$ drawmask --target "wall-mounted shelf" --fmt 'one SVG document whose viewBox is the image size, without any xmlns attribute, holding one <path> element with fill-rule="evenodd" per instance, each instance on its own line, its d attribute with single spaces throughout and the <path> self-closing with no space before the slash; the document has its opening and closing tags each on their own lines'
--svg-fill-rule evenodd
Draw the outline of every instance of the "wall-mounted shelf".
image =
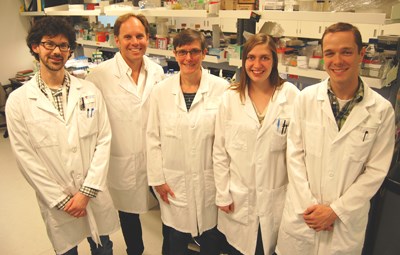
<svg viewBox="0 0 400 255">
<path fill-rule="evenodd" d="M 304 77 L 312 78 L 321 80 L 325 79 L 329 76 L 328 75 L 325 71 L 312 69 L 307 69 L 296 67 L 291 66 L 287 66 L 280 64 L 278 64 L 278 69 L 279 73 L 289 74 L 296 75 Z M 382 83 L 380 79 L 362 76 L 362 78 L 370 87 L 379 89 L 382 88 Z M 238 59 L 230 59 L 229 61 L 229 65 L 238 67 L 239 69 L 242 65 L 242 60 Z"/>
<path fill-rule="evenodd" d="M 108 16 L 119 16 L 128 13 L 142 14 L 146 16 L 157 17 L 186 17 L 205 18 L 209 17 L 209 16 L 206 10 L 172 10 L 164 8 L 141 9 L 133 8 L 113 8 L 112 5 L 110 6 L 106 6 L 104 9 L 104 14 Z"/>
<path fill-rule="evenodd" d="M 107 42 L 98 42 L 89 40 L 77 39 L 76 43 L 87 46 L 99 47 L 104 48 L 114 49 L 117 48 L 111 45 Z"/>
<path fill-rule="evenodd" d="M 20 12 L 20 15 L 23 16 L 45 16 L 45 12 L 43 11 L 39 12 L 35 11 L 31 11 L 29 12 Z"/>
</svg>

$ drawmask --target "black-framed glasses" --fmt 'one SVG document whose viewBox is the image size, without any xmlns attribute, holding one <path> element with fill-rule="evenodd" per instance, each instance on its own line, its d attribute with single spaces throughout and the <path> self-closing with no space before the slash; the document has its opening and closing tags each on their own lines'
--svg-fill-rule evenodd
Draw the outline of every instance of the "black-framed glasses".
<svg viewBox="0 0 400 255">
<path fill-rule="evenodd" d="M 202 52 L 202 50 L 200 49 L 191 49 L 190 51 L 184 50 L 179 50 L 175 51 L 177 56 L 182 57 L 186 56 L 189 52 L 192 57 L 199 56 Z"/>
<path fill-rule="evenodd" d="M 67 43 L 65 43 L 57 44 L 51 41 L 47 41 L 43 42 L 40 42 L 41 46 L 42 44 L 44 48 L 48 50 L 54 50 L 57 46 L 62 52 L 66 52 L 70 50 L 70 45 Z"/>
</svg>

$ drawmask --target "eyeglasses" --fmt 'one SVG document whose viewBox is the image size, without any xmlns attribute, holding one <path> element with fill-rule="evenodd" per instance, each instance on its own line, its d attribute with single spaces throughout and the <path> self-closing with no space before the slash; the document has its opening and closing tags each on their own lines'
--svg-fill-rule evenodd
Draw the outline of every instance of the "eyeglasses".
<svg viewBox="0 0 400 255">
<path fill-rule="evenodd" d="M 65 43 L 57 44 L 51 41 L 47 41 L 43 42 L 40 42 L 41 46 L 42 44 L 44 48 L 48 50 L 54 50 L 57 46 L 62 52 L 66 52 L 70 50 L 70 45 L 67 43 Z"/>
<path fill-rule="evenodd" d="M 199 56 L 202 52 L 202 50 L 198 49 L 191 49 L 190 51 L 184 50 L 179 50 L 175 51 L 176 55 L 179 57 L 185 57 L 189 52 L 192 57 L 194 57 Z"/>
</svg>

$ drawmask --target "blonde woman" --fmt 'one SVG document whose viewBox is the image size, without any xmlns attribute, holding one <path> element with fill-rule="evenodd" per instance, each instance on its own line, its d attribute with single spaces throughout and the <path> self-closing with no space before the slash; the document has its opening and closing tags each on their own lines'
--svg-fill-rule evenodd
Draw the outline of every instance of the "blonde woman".
<svg viewBox="0 0 400 255">
<path fill-rule="evenodd" d="M 225 93 L 216 118 L 215 142 L 213 148 L 214 174 L 217 192 L 216 203 L 219 208 L 218 221 L 218 229 L 225 234 L 232 250 L 229 254 L 273 254 L 276 244 L 278 231 L 283 208 L 288 180 L 286 166 L 286 135 L 290 122 L 293 102 L 298 93 L 298 89 L 292 84 L 279 77 L 276 47 L 272 37 L 265 34 L 258 34 L 251 37 L 243 47 L 242 61 L 243 65 L 240 82 L 231 86 L 229 90 Z"/>
</svg>

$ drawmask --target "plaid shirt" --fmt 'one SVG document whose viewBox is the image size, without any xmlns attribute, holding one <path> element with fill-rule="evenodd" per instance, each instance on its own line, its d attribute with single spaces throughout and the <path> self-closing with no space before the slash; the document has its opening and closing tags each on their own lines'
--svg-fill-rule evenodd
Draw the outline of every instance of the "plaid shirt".
<svg viewBox="0 0 400 255">
<path fill-rule="evenodd" d="M 54 100 L 56 109 L 59 111 L 60 115 L 64 118 L 64 112 L 62 98 L 62 89 L 65 85 L 66 87 L 66 98 L 68 103 L 68 97 L 70 86 L 70 78 L 68 73 L 66 72 L 65 74 L 63 83 L 61 88 L 55 90 L 51 89 L 52 96 Z M 45 83 L 42 79 L 41 76 L 40 72 L 38 72 L 37 79 L 37 81 L 39 88 L 46 97 L 48 97 L 46 90 L 47 85 Z"/>
<path fill-rule="evenodd" d="M 361 102 L 364 96 L 364 85 L 361 79 L 359 79 L 359 85 L 357 90 L 355 93 L 354 97 L 350 101 L 345 104 L 341 110 L 340 109 L 338 100 L 331 88 L 330 80 L 328 80 L 328 89 L 327 91 L 333 113 L 335 117 L 339 130 L 341 129 L 350 113 L 353 108 L 357 103 Z"/>
<path fill-rule="evenodd" d="M 62 94 L 63 90 L 62 87 L 66 85 L 66 99 L 68 103 L 68 97 L 70 86 L 70 78 L 68 73 L 66 72 L 64 77 L 63 86 L 60 88 L 56 90 L 51 89 L 52 96 L 54 100 L 55 105 L 54 105 L 59 112 L 62 117 L 64 118 L 64 112 L 62 99 L 63 95 Z M 79 192 L 91 198 L 93 198 L 97 196 L 98 190 L 88 187 L 84 186 L 80 188 Z M 45 83 L 42 79 L 41 76 L 40 72 L 38 72 L 37 79 L 37 83 L 39 87 L 39 88 L 46 97 L 48 97 L 46 90 L 47 85 Z M 69 202 L 72 197 L 71 195 L 67 195 L 63 200 L 59 202 L 56 206 L 60 210 L 64 208 L 67 203 Z"/>
</svg>

